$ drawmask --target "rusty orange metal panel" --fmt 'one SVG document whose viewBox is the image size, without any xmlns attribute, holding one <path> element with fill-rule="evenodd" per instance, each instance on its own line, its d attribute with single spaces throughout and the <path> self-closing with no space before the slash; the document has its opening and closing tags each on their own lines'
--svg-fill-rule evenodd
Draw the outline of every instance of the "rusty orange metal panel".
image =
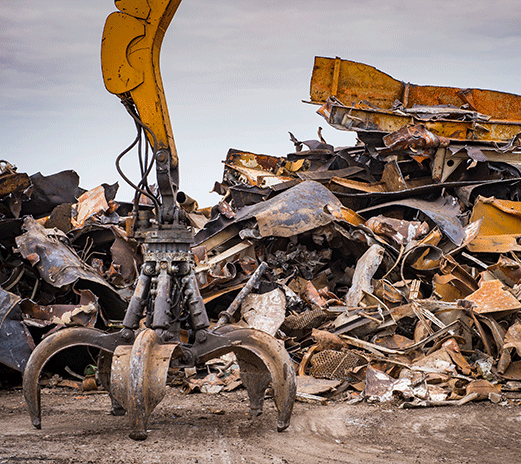
<svg viewBox="0 0 521 464">
<path fill-rule="evenodd" d="M 483 222 L 477 235 L 468 246 L 469 251 L 474 252 L 495 252 L 500 253 L 514 250 L 521 251 L 520 241 L 521 237 L 521 202 L 506 200 L 498 200 L 493 197 L 489 198 L 478 196 L 471 215 L 471 222 L 483 218 Z"/>
<path fill-rule="evenodd" d="M 282 159 L 273 156 L 239 151 L 231 149 L 228 153 L 225 163 L 231 165 L 252 169 L 267 171 L 275 174 L 276 171 Z"/>
<path fill-rule="evenodd" d="M 505 92 L 479 89 L 467 89 L 448 87 L 410 84 L 398 80 L 370 65 L 338 58 L 316 57 L 314 65 L 310 88 L 310 95 L 312 103 L 323 104 L 333 95 L 345 105 L 355 107 L 361 102 L 382 109 L 391 109 L 397 100 L 401 102 L 404 108 L 411 108 L 416 105 L 434 106 L 439 105 L 452 105 L 458 108 L 467 104 L 469 109 L 489 116 L 493 119 L 504 121 L 521 121 L 521 96 Z M 334 75 L 336 67 L 338 76 Z"/>
<path fill-rule="evenodd" d="M 521 121 L 521 96 L 509 93 L 492 90 L 476 89 L 463 89 L 459 88 L 430 86 L 410 85 L 409 100 L 406 107 L 411 107 L 415 104 L 428 105 L 432 106 L 439 105 L 453 105 L 457 107 L 467 104 L 470 109 L 490 116 L 494 119 L 500 120 Z"/>
<path fill-rule="evenodd" d="M 487 235 L 477 236 L 468 246 L 468 250 L 473 253 L 507 253 L 511 251 L 521 251 L 521 234 L 505 234 L 501 235 Z"/>
<path fill-rule="evenodd" d="M 346 105 L 355 105 L 364 100 L 368 100 L 381 108 L 390 108 L 396 99 L 401 100 L 405 87 L 404 83 L 399 81 L 371 66 L 347 60 L 341 60 L 336 92 L 333 94 L 335 70 L 335 59 L 316 56 L 311 83 L 310 94 L 313 103 L 324 103 L 331 95 L 335 96 Z"/>
<path fill-rule="evenodd" d="M 352 225 L 357 226 L 365 223 L 365 219 L 359 215 L 354 211 L 342 205 L 341 205 L 339 210 L 333 206 L 327 205 L 326 210 L 334 216 L 338 220 L 344 221 Z"/>
<path fill-rule="evenodd" d="M 483 217 L 483 222 L 479 232 L 479 236 L 486 235 L 521 234 L 521 202 L 506 200 L 499 200 L 493 197 L 489 198 L 478 196 L 471 217 L 471 222 Z"/>
<path fill-rule="evenodd" d="M 464 298 L 474 304 L 473 310 L 478 314 L 508 311 L 509 312 L 521 309 L 521 303 L 507 290 L 502 282 L 498 280 L 491 281 L 484 281 L 478 290 Z"/>
<path fill-rule="evenodd" d="M 432 283 L 433 283 L 434 293 L 443 301 L 450 302 L 465 298 L 466 296 L 470 294 L 469 289 L 461 283 L 461 281 L 451 274 L 445 275 L 436 274 L 433 278 Z"/>
</svg>

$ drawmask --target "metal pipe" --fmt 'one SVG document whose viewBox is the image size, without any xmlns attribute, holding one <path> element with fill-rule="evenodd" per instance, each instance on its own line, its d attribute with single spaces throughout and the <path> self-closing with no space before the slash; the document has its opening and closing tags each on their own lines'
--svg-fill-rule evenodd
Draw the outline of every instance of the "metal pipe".
<svg viewBox="0 0 521 464">
<path fill-rule="evenodd" d="M 220 313 L 218 322 L 215 327 L 216 328 L 222 327 L 224 325 L 231 322 L 235 314 L 245 298 L 252 290 L 258 283 L 261 277 L 264 273 L 268 266 L 266 262 L 262 262 L 255 271 L 246 284 L 239 293 L 230 305 L 228 309 Z"/>
</svg>

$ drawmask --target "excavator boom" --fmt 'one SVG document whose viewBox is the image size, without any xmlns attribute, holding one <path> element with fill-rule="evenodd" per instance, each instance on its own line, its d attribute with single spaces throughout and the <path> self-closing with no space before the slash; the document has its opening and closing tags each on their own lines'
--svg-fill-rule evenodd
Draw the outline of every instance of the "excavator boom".
<svg viewBox="0 0 521 464">
<path fill-rule="evenodd" d="M 106 89 L 120 98 L 129 111 L 135 110 L 139 122 L 145 129 L 156 160 L 158 182 L 162 198 L 162 219 L 172 223 L 172 212 L 175 206 L 176 193 L 179 183 L 178 158 L 160 72 L 160 50 L 165 33 L 182 0 L 116 0 L 115 4 L 119 11 L 110 14 L 106 21 L 103 33 L 101 51 L 101 60 L 103 77 Z"/>
</svg>

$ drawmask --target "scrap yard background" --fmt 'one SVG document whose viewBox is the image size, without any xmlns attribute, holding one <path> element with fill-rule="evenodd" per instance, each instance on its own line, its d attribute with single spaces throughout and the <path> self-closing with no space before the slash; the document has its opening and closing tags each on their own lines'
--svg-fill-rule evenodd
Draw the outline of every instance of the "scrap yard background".
<svg viewBox="0 0 521 464">
<path fill-rule="evenodd" d="M 297 407 L 295 422 L 308 424 L 306 433 L 346 445 L 355 427 L 370 428 L 369 440 L 377 440 L 380 427 L 398 429 L 404 434 L 397 442 L 409 441 L 403 423 L 419 416 L 420 425 L 410 425 L 410 430 L 421 441 L 456 425 L 446 417 L 458 417 L 459 440 L 484 439 L 482 426 L 475 428 L 476 412 L 468 403 L 481 402 L 479 420 L 496 422 L 500 414 L 509 419 L 500 425 L 512 432 L 501 451 L 508 454 L 515 437 L 521 388 L 520 256 L 521 224 L 519 220 L 521 175 L 519 168 L 521 115 L 518 95 L 476 89 L 423 86 L 401 82 L 371 66 L 337 58 L 315 58 L 310 96 L 320 115 L 335 129 L 356 131 L 358 139 L 355 146 L 334 148 L 318 129 L 318 139 L 301 141 L 289 133 L 295 151 L 282 158 L 229 149 L 222 177 L 213 188 L 223 198 L 211 208 L 199 208 L 196 201 L 186 196 L 181 205 L 196 234 L 192 250 L 196 261 L 195 274 L 211 320 L 215 321 L 263 261 L 268 269 L 241 305 L 234 323 L 264 331 L 282 340 L 297 369 L 297 400 L 309 406 Z M 50 334 L 69 326 L 97 327 L 109 331 L 118 330 L 142 260 L 139 244 L 129 235 L 131 203 L 115 201 L 118 185 L 103 184 L 87 192 L 79 186 L 79 175 L 70 169 L 50 176 L 20 174 L 14 165 L 2 162 L 2 270 L 0 344 L 2 387 L 16 387 L 33 347 Z M 170 369 L 168 383 L 175 398 L 200 405 L 208 401 L 208 412 L 198 418 L 233 414 L 241 447 L 247 445 L 253 423 L 239 411 L 244 398 L 238 367 L 232 356 L 195 369 Z M 94 352 L 76 347 L 55 357 L 41 380 L 50 414 L 44 414 L 44 429 L 52 420 L 63 388 L 66 412 L 80 418 L 99 410 L 107 399 Z M 149 426 L 173 426 L 191 414 L 174 412 L 165 402 L 161 413 L 153 414 Z M 6 393 L 3 414 L 18 416 L 22 410 L 19 396 Z M 379 453 L 398 445 L 379 443 L 370 453 L 369 462 L 379 462 Z M 420 457 L 408 446 L 406 455 L 395 462 L 412 462 Z M 414 412 L 409 409 L 450 405 L 441 412 Z M 366 403 L 380 404 L 377 425 Z M 6 432 L 6 443 L 17 443 L 19 432 Z M 460 450 L 471 463 L 476 456 L 466 446 Z M 440 462 L 452 454 L 440 449 L 434 444 Z M 73 413 L 72 408 L 87 404 L 87 412 Z M 391 411 L 393 426 L 382 418 Z M 200 393 L 219 397 L 201 400 Z M 241 401 L 227 409 L 231 398 Z M 152 208 L 141 198 L 142 208 Z"/>
<path fill-rule="evenodd" d="M 50 156 L 61 168 L 49 173 L 23 168 L 37 165 L 29 156 L 6 150 L 0 163 L 0 462 L 254 462 L 475 463 L 520 462 L 517 443 L 521 433 L 521 125 L 521 87 L 496 60 L 519 48 L 520 36 L 508 32 L 518 10 L 501 23 L 501 32 L 490 22 L 507 12 L 496 3 L 493 13 L 479 2 L 470 15 L 477 24 L 461 28 L 471 50 L 481 44 L 482 79 L 477 78 L 447 45 L 422 63 L 428 77 L 408 76 L 409 65 L 382 67 L 400 49 L 374 60 L 320 55 L 303 71 L 300 50 L 292 69 L 279 77 L 285 82 L 295 75 L 311 76 L 304 112 L 313 116 L 313 123 L 295 116 L 281 126 L 280 113 L 268 125 L 284 133 L 284 149 L 257 128 L 250 133 L 256 140 L 242 136 L 245 105 L 239 104 L 242 121 L 226 133 L 227 149 L 213 143 L 210 157 L 201 157 L 201 134 L 221 117 L 215 106 L 204 112 L 201 102 L 221 80 L 213 83 L 188 105 L 171 106 L 181 168 L 181 213 L 194 232 L 193 252 L 195 277 L 213 326 L 258 269 L 265 269 L 232 318 L 234 324 L 264 331 L 276 338 L 290 356 L 297 374 L 297 402 L 289 429 L 278 435 L 273 428 L 275 410 L 269 389 L 265 414 L 251 419 L 237 361 L 231 354 L 194 368 L 169 367 L 166 398 L 150 416 L 148 442 L 129 442 L 127 418 L 111 416 L 106 380 L 108 364 L 95 349 L 77 346 L 57 354 L 42 372 L 42 430 L 33 430 L 21 396 L 21 379 L 31 352 L 45 337 L 69 327 L 88 327 L 110 332 L 119 330 L 143 261 L 142 249 L 133 234 L 133 204 L 152 212 L 153 202 L 122 187 L 98 158 L 87 160 L 97 173 L 84 184 L 86 155 L 75 148 L 64 157 Z M 265 107 L 269 87 L 252 96 L 248 116 L 260 109 L 274 115 L 279 106 Z M 452 81 L 431 71 L 434 56 L 459 68 Z M 18 73 L 29 86 L 33 79 L 10 60 L 10 87 Z M 422 36 L 421 45 L 442 39 L 438 36 L 455 20 L 453 13 L 439 32 Z M 12 138 L 26 117 L 20 114 L 5 125 Z M 213 190 L 200 204 L 194 179 Z M 182 342 L 194 340 L 188 322 L 180 320 Z M 391 2 L 388 8 L 403 20 L 414 14 Z M 179 113 L 192 118 L 190 129 L 177 130 Z M 241 76 L 241 65 L 236 61 L 220 72 Z M 187 80 L 206 66 L 185 70 L 180 74 Z M 233 104 L 223 97 L 221 111 L 234 113 Z M 483 77 L 492 69 L 504 69 L 497 79 Z M 26 137 L 17 147 L 27 154 L 31 137 Z M 184 41 L 188 24 L 181 13 L 180 28 Z M 67 145 L 67 137 L 54 136 L 54 145 Z M 11 116 L 20 94 L 10 94 Z M 321 44 L 323 27 L 310 34 Z M 244 77 L 254 89 L 258 83 L 248 72 Z M 38 150 L 49 150 L 48 139 L 42 138 Z M 348 40 L 362 30 L 359 19 Z M 112 149 L 121 132 L 98 155 Z M 370 55 L 371 45 L 353 55 Z M 416 22 L 409 35 L 419 37 Z M 216 124 L 205 137 L 215 138 Z M 260 82 L 272 82 L 267 75 L 259 75 Z M 235 56 L 231 50 L 214 56 Z M 10 17 L 12 32 L 19 23 Z M 192 151 L 184 144 L 197 140 Z"/>
</svg>

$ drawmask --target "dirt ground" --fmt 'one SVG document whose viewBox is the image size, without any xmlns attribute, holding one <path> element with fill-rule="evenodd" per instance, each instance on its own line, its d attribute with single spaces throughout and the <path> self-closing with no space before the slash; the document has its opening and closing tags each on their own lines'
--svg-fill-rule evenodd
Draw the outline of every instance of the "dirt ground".
<svg viewBox="0 0 521 464">
<path fill-rule="evenodd" d="M 49 464 L 92 463 L 241 463 L 283 463 L 294 464 L 339 463 L 422 463 L 521 463 L 521 408 L 517 406 L 503 406 L 485 402 L 456 407 L 404 410 L 389 405 L 349 404 L 338 402 L 325 405 L 296 403 L 290 427 L 282 433 L 276 433 L 274 403 L 268 399 L 264 415 L 251 421 L 247 416 L 248 405 L 245 389 L 217 395 L 197 394 L 186 395 L 176 388 L 168 388 L 167 395 L 149 418 L 149 439 L 138 443 L 128 438 L 129 429 L 126 417 L 114 417 L 109 414 L 110 400 L 105 393 L 86 394 L 62 389 L 42 389 L 42 430 L 33 429 L 20 390 L 0 390 L 0 463 L 35 462 Z"/>
</svg>

